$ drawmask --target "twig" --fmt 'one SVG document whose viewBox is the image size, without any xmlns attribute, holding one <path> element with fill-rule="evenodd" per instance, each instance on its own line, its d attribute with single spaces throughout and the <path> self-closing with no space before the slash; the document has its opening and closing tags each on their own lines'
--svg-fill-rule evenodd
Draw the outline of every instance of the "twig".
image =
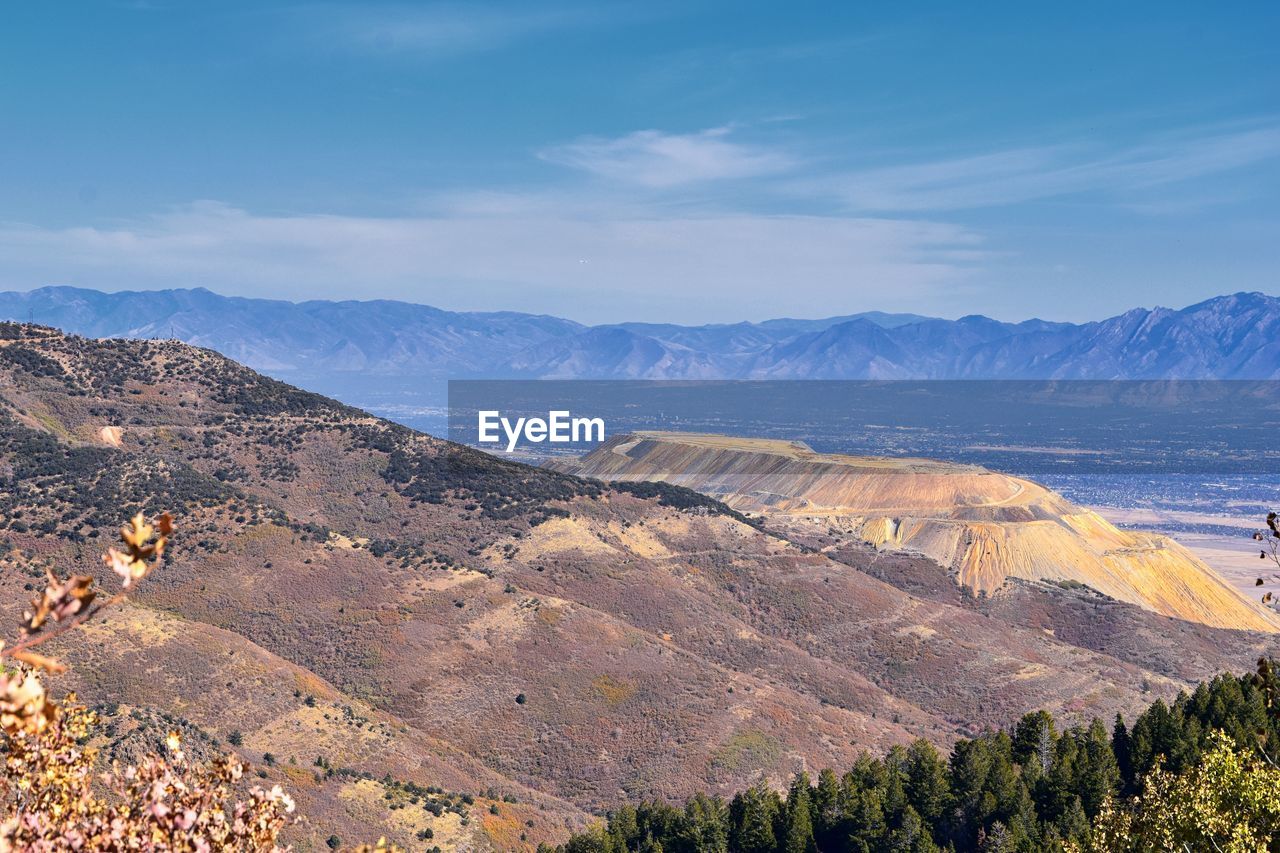
<svg viewBox="0 0 1280 853">
<path fill-rule="evenodd" d="M 123 602 L 128 598 L 126 593 L 120 592 L 107 601 L 97 605 L 65 622 L 60 623 L 55 627 L 47 632 L 35 633 L 29 635 L 24 639 L 0 649 L 0 657 L 15 657 L 17 653 L 31 649 L 59 636 L 87 622 L 104 610 Z"/>
</svg>

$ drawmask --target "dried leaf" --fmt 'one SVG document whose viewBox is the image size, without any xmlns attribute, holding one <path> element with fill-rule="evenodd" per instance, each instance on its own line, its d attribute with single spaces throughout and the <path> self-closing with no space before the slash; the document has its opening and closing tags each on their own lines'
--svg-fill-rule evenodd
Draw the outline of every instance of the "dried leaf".
<svg viewBox="0 0 1280 853">
<path fill-rule="evenodd" d="M 133 582 L 141 578 L 146 574 L 147 564 L 143 561 L 134 559 L 112 548 L 103 556 L 103 560 L 111 570 L 122 578 L 122 584 L 125 589 L 129 588 Z"/>
<path fill-rule="evenodd" d="M 151 539 L 154 529 L 146 523 L 144 515 L 139 511 L 121 530 L 121 539 L 133 548 L 140 549 Z"/>
<path fill-rule="evenodd" d="M 0 674 L 0 727 L 6 734 L 14 735 L 20 732 L 38 733 L 48 726 L 56 716 L 57 707 L 47 699 L 43 684 L 34 672 L 26 671 L 7 675 Z"/>
<path fill-rule="evenodd" d="M 173 529 L 172 516 L 165 512 L 157 519 L 155 528 L 147 522 L 140 511 L 121 530 L 120 538 L 126 547 L 126 554 L 112 549 L 102 559 L 123 581 L 123 586 L 127 588 L 146 575 L 150 568 L 149 562 L 162 556 L 167 542 L 167 536 Z"/>
<path fill-rule="evenodd" d="M 32 601 L 32 609 L 24 613 L 23 629 L 27 632 L 33 632 L 39 630 L 49 618 L 59 621 L 69 618 L 87 609 L 97 595 L 91 588 L 93 583 L 93 576 L 83 575 L 73 576 L 64 582 L 51 572 L 47 571 L 48 584 L 40 597 Z"/>
</svg>

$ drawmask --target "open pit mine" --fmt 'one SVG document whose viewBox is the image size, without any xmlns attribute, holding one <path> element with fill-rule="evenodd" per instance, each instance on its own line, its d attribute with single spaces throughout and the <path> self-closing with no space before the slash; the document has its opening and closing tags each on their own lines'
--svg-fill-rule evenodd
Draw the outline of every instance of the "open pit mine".
<svg viewBox="0 0 1280 853">
<path fill-rule="evenodd" d="M 1163 615 L 1216 627 L 1271 632 L 1280 631 L 1280 620 L 1271 610 L 1237 592 L 1216 572 L 1175 541 L 1161 535 L 1118 528 L 1095 513 L 1034 482 L 972 465 L 913 458 L 867 457 L 818 453 L 801 442 L 668 432 L 639 432 L 616 436 L 581 458 L 548 463 L 559 470 L 608 481 L 663 481 L 697 490 L 778 528 L 820 528 L 880 549 L 921 554 L 949 571 L 955 582 L 979 595 L 998 596 L 1009 578 L 1079 583 L 1111 597 Z"/>
</svg>

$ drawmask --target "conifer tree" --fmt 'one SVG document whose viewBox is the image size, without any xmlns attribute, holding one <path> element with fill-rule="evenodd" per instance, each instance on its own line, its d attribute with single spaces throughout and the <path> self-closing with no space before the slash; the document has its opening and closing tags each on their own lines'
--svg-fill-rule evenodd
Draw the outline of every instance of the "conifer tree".
<svg viewBox="0 0 1280 853">
<path fill-rule="evenodd" d="M 626 851 L 630 849 L 632 844 L 639 839 L 639 832 L 636 809 L 629 805 L 623 805 L 618 810 L 611 814 L 608 824 L 608 837 L 613 851 Z"/>
<path fill-rule="evenodd" d="M 732 840 L 732 849 L 741 853 L 776 853 L 777 838 L 773 825 L 779 812 L 777 795 L 762 784 L 758 784 L 739 794 L 734 800 L 733 811 L 735 815 L 735 836 Z"/>
<path fill-rule="evenodd" d="M 947 807 L 950 796 L 950 788 L 947 777 L 945 764 L 932 744 L 923 739 L 918 739 L 907 749 L 906 764 L 907 794 L 909 803 L 923 821 L 932 826 L 940 821 Z"/>
<path fill-rule="evenodd" d="M 1054 755 L 1054 748 L 1057 738 L 1052 717 L 1045 711 L 1041 710 L 1022 717 L 1016 726 L 1013 741 L 1013 758 L 1021 765 L 1028 765 L 1033 758 L 1038 761 L 1042 774 L 1048 774 Z"/>
<path fill-rule="evenodd" d="M 789 792 L 786 811 L 786 827 L 784 853 L 816 853 L 817 849 L 813 830 L 810 782 L 807 773 L 801 772 L 794 779 Z"/>
<path fill-rule="evenodd" d="M 820 772 L 814 795 L 814 813 L 816 817 L 814 824 L 815 840 L 821 850 L 839 850 L 842 845 L 841 831 L 845 816 L 841 783 L 835 772 L 829 767 Z"/>
<path fill-rule="evenodd" d="M 1123 791 L 1127 794 L 1132 794 L 1136 791 L 1132 758 L 1132 741 L 1128 730 L 1121 715 L 1117 713 L 1114 724 L 1111 743 L 1113 753 L 1116 760 Z"/>
<path fill-rule="evenodd" d="M 698 853 L 727 853 L 729 846 L 729 816 L 727 806 L 718 798 L 713 798 L 699 792 L 686 802 L 683 825 L 680 834 L 679 850 L 698 851 Z"/>
<path fill-rule="evenodd" d="M 908 805 L 904 810 L 900 826 L 891 833 L 887 847 L 895 853 L 934 853 L 938 849 L 925 822 L 912 806 Z"/>
</svg>

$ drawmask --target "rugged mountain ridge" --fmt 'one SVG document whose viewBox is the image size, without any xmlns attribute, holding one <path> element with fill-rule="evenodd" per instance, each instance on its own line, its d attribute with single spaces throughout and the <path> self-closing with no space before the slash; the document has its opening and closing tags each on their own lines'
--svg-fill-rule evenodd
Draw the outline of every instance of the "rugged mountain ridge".
<svg viewBox="0 0 1280 853">
<path fill-rule="evenodd" d="M 1084 584 L 1109 596 L 1165 615 L 1219 627 L 1280 632 L 1280 620 L 1274 612 L 1239 594 L 1213 570 L 1172 539 L 1154 534 L 1118 529 L 1096 514 L 1033 482 L 970 465 L 921 459 L 866 457 L 816 453 L 804 443 L 675 432 L 642 432 L 615 436 L 580 459 L 548 463 L 556 469 L 608 481 L 662 481 L 701 491 L 740 511 L 764 515 L 773 525 L 809 525 L 842 532 L 872 546 L 922 554 L 952 573 L 956 583 L 983 595 L 997 595 L 1011 577 L 1032 581 L 1064 581 Z"/>
<path fill-rule="evenodd" d="M 678 798 L 698 788 L 731 792 L 758 779 L 779 781 L 798 768 L 847 764 L 859 754 L 924 736 L 940 743 L 1043 707 L 1072 720 L 1132 711 L 1222 669 L 1243 669 L 1271 646 L 1269 636 L 1170 621 L 1078 588 L 1015 582 L 1021 606 L 962 598 L 932 562 L 799 532 L 763 530 L 712 499 L 669 485 L 602 483 L 517 465 L 432 438 L 263 376 L 214 353 L 172 341 L 86 340 L 41 327 L 0 323 L 0 599 L 13 617 L 46 565 L 102 574 L 99 555 L 124 514 L 170 510 L 179 518 L 170 560 L 121 613 L 95 627 L 88 645 L 58 652 L 84 662 L 56 686 L 78 688 L 86 700 L 168 715 L 239 751 L 261 774 L 294 790 L 309 821 L 293 830 L 299 844 L 381 835 L 413 847 L 427 829 L 445 849 L 520 849 L 563 836 L 594 809 L 629 798 Z"/>
<path fill-rule="evenodd" d="M 479 376 L 492 378 L 739 379 L 1056 379 L 1267 379 L 1280 377 L 1280 299 L 1260 293 L 1239 293 L 1207 300 L 1183 309 L 1136 309 L 1106 320 L 1081 324 L 1028 321 L 1011 324 L 976 315 L 950 320 L 875 312 L 816 320 L 785 320 L 690 327 L 667 324 L 626 323 L 589 327 L 558 318 L 509 312 L 466 314 L 393 301 L 296 303 L 220 296 L 203 289 L 108 293 L 65 287 L 48 287 L 25 293 L 0 293 L 0 319 L 39 321 L 92 337 L 174 338 L 209 347 L 273 375 L 333 391 L 336 376 L 359 377 L 366 383 L 394 384 L 395 379 L 435 380 Z"/>
</svg>

